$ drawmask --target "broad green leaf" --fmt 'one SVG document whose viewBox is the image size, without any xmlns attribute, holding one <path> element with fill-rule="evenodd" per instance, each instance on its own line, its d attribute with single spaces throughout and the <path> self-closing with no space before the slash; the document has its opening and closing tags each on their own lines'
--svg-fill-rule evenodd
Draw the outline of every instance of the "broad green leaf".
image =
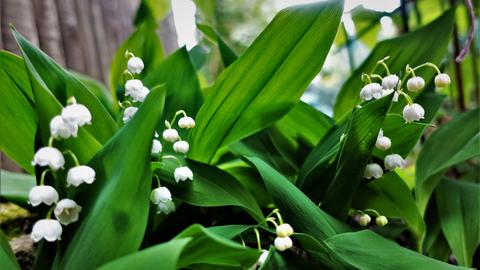
<svg viewBox="0 0 480 270">
<path fill-rule="evenodd" d="M 93 184 L 80 186 L 75 196 L 75 200 L 83 207 L 79 220 L 78 228 L 66 249 L 60 267 L 64 269 L 89 269 L 97 267 L 107 262 L 138 250 L 142 241 L 147 224 L 152 177 L 150 165 L 151 146 L 155 128 L 162 115 L 165 92 L 165 88 L 158 88 L 151 91 L 133 119 L 128 122 L 96 155 L 89 164 L 96 172 L 96 180 Z"/>
<path fill-rule="evenodd" d="M 301 232 L 309 234 L 313 236 L 320 241 L 338 233 L 349 231 L 348 226 L 342 223 L 320 209 L 303 193 L 283 176 L 259 158 L 253 157 L 247 157 L 248 160 L 253 163 L 260 173 L 271 196 L 276 205 L 280 210 L 285 221 L 293 226 L 297 232 Z"/>
<path fill-rule="evenodd" d="M 26 206 L 28 201 L 28 196 L 31 189 L 36 185 L 36 181 L 35 176 L 31 175 L 11 172 L 4 170 L 0 170 L 0 197 L 4 198 L 9 201 L 13 202 L 20 205 Z"/>
<path fill-rule="evenodd" d="M 478 184 L 455 180 L 444 179 L 438 186 L 435 192 L 439 218 L 441 227 L 447 241 L 457 261 L 460 265 L 470 267 L 476 250 L 480 243 L 480 185 Z"/>
<path fill-rule="evenodd" d="M 461 269 L 466 269 L 468 268 L 459 267 L 442 262 L 422 255 L 418 253 L 402 247 L 390 240 L 388 240 L 369 230 L 363 230 L 359 232 L 345 233 L 333 236 L 324 242 L 329 247 L 340 257 L 347 261 L 354 269 L 385 270 L 421 269 L 426 270 Z"/>
<path fill-rule="evenodd" d="M 197 28 L 206 36 L 215 43 L 217 44 L 219 49 L 223 64 L 225 68 L 231 65 L 238 57 L 237 55 L 230 46 L 228 46 L 222 37 L 211 27 L 207 25 L 203 24 L 197 24 Z"/>
<path fill-rule="evenodd" d="M 195 117 L 202 103 L 203 99 L 195 69 L 190 59 L 188 52 L 184 46 L 165 59 L 148 74 L 144 77 L 143 84 L 150 88 L 156 85 L 165 84 L 167 92 L 164 115 L 164 119 L 168 119 L 170 121 L 178 110 L 184 110 L 190 117 Z"/>
<path fill-rule="evenodd" d="M 197 126 L 190 135 L 192 148 L 188 156 L 196 160 L 211 163 L 217 150 L 221 147 L 243 138 L 273 123 L 284 115 L 293 107 L 315 75 L 319 72 L 331 45 L 340 21 L 343 1 L 329 1 L 327 2 L 290 7 L 280 12 L 246 51 L 220 75 L 197 115 Z"/>
<path fill-rule="evenodd" d="M 34 152 L 34 140 L 36 129 L 37 120 L 35 103 L 28 75 L 25 70 L 25 66 L 21 58 L 15 55 L 5 51 L 0 51 L 0 139 L 0 150 L 4 152 L 11 158 L 17 162 L 17 164 L 30 173 L 35 172 L 31 162 Z"/>
<path fill-rule="evenodd" d="M 341 220 L 346 218 L 350 205 L 353 194 L 360 183 L 364 175 L 365 167 L 369 162 L 378 134 L 390 105 L 391 96 L 387 96 L 381 99 L 368 103 L 361 108 L 354 110 L 347 126 L 344 139 L 340 148 L 338 155 L 336 167 L 336 173 L 323 198 L 321 208 Z"/>
<path fill-rule="evenodd" d="M 135 27 L 147 20 L 152 20 L 155 22 L 161 21 L 170 11 L 171 7 L 171 2 L 168 0 L 141 0 L 135 16 L 134 21 Z"/>
<path fill-rule="evenodd" d="M 342 87 L 337 97 L 334 109 L 334 115 L 337 120 L 348 112 L 354 107 L 362 85 L 360 78 L 362 73 L 371 71 L 377 61 L 387 56 L 391 57 L 386 62 L 393 73 L 404 72 L 405 65 L 416 66 L 428 62 L 432 62 L 438 64 L 444 56 L 449 42 L 454 21 L 454 9 L 451 9 L 430 24 L 416 31 L 401 36 L 397 38 L 386 40 L 377 44 L 368 57 L 351 75 Z M 424 78 L 427 83 L 433 77 L 434 73 L 432 69 L 426 69 L 416 73 Z M 381 75 L 385 74 L 384 70 L 378 69 L 377 73 Z M 397 107 L 405 103 L 401 102 Z"/>
<path fill-rule="evenodd" d="M 161 263 L 161 270 L 178 270 L 178 261 L 185 248 L 192 240 L 192 238 L 181 238 L 179 239 L 174 239 L 168 242 L 163 243 L 123 257 L 113 261 L 99 268 L 99 270 L 119 270 L 123 269 L 127 270 L 134 269 L 157 269 Z"/>
<path fill-rule="evenodd" d="M 238 206 L 244 208 L 256 221 L 260 222 L 264 217 L 262 212 L 254 198 L 249 191 L 242 186 L 236 179 L 227 173 L 213 166 L 193 161 L 187 161 L 187 165 L 194 173 L 193 181 L 175 183 L 174 175 L 174 171 L 178 164 L 174 162 L 168 162 L 166 159 L 163 163 L 153 163 L 152 167 L 155 173 L 162 179 L 169 183 L 169 188 L 174 196 L 192 205 L 204 207 L 233 206 Z"/>
<path fill-rule="evenodd" d="M 122 100 L 124 93 L 124 86 L 125 80 L 129 79 L 128 75 L 124 76 L 124 72 L 127 68 L 127 59 L 125 55 L 127 50 L 143 60 L 144 64 L 144 68 L 141 74 L 136 77 L 142 78 L 155 68 L 161 61 L 163 57 L 163 48 L 156 31 L 157 26 L 153 21 L 148 20 L 141 23 L 121 46 L 117 50 L 113 58 L 109 75 L 109 85 L 111 90 L 111 94 L 115 101 L 118 99 Z"/>
<path fill-rule="evenodd" d="M 416 165 L 416 196 L 417 204 L 422 215 L 424 214 L 430 197 L 433 191 L 440 180 L 444 172 L 450 167 L 463 161 L 480 155 L 480 108 L 476 108 L 454 119 L 442 126 L 431 135 L 424 145 L 418 157 Z"/>
<path fill-rule="evenodd" d="M 255 226 L 249 225 L 222 225 L 220 226 L 216 226 L 205 228 L 209 231 L 215 234 L 223 237 L 228 239 L 232 239 L 237 236 L 248 230 L 253 228 Z"/>
<path fill-rule="evenodd" d="M 21 269 L 15 256 L 5 235 L 1 229 L 0 231 L 0 264 L 4 270 L 14 270 L 18 269 L 19 270 Z"/>
<path fill-rule="evenodd" d="M 30 73 L 36 73 L 36 79 L 46 90 L 54 95 L 59 104 L 65 106 L 68 98 L 74 96 L 77 102 L 86 106 L 90 111 L 93 119 L 92 124 L 84 127 L 99 143 L 103 144 L 117 131 L 117 125 L 106 109 L 89 89 L 82 83 L 71 73 L 63 69 L 51 58 L 40 50 L 36 48 L 19 33 L 14 29 L 11 30 L 21 50 L 26 66 Z M 34 90 L 36 103 L 38 108 L 40 102 L 38 96 Z M 33 87 L 35 89 L 35 83 L 31 82 Z M 41 120 L 40 125 L 43 125 Z"/>
<path fill-rule="evenodd" d="M 353 199 L 352 205 L 354 209 L 375 209 L 382 215 L 389 217 L 403 218 L 416 237 L 418 239 L 422 238 L 425 231 L 425 225 L 423 219 L 418 210 L 413 197 L 408 187 L 402 179 L 394 172 L 388 172 L 381 178 L 373 181 L 365 185 L 361 185 L 357 190 Z"/>
<path fill-rule="evenodd" d="M 86 75 L 78 73 L 71 71 L 73 75 L 89 89 L 97 98 L 113 117 L 118 113 L 118 105 L 114 103 L 113 98 L 105 85 L 98 81 Z"/>
</svg>

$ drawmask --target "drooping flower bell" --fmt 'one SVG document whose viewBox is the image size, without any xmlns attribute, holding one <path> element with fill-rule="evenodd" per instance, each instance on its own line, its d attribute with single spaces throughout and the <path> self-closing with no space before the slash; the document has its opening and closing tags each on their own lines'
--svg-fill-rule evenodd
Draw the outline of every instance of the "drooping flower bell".
<svg viewBox="0 0 480 270">
<path fill-rule="evenodd" d="M 176 129 L 169 128 L 165 130 L 164 130 L 162 135 L 164 140 L 168 142 L 172 143 L 178 140 L 179 140 L 179 135 Z"/>
<path fill-rule="evenodd" d="M 34 207 L 39 205 L 43 203 L 47 205 L 51 205 L 55 203 L 59 200 L 59 196 L 57 191 L 51 186 L 45 185 L 39 185 L 41 186 L 36 186 L 31 189 L 29 193 L 29 199 L 28 203 Z"/>
<path fill-rule="evenodd" d="M 290 237 L 286 236 L 287 237 L 276 237 L 274 241 L 274 245 L 277 250 L 280 251 L 284 251 L 291 248 L 293 245 L 293 243 Z"/>
<path fill-rule="evenodd" d="M 74 185 L 72 186 L 78 187 L 81 183 L 92 184 L 95 180 L 96 174 L 94 170 L 90 167 L 85 165 L 79 165 L 81 166 L 76 166 L 69 169 L 67 175 L 67 186 Z"/>
<path fill-rule="evenodd" d="M 78 221 L 79 214 L 82 208 L 74 201 L 70 199 L 62 199 L 57 203 L 55 208 L 54 210 L 54 214 L 61 224 L 66 225 Z"/>
<path fill-rule="evenodd" d="M 396 154 L 390 154 L 385 157 L 384 162 L 385 168 L 391 171 L 392 171 L 396 168 L 402 168 L 404 167 L 406 162 L 400 155 Z"/>
<path fill-rule="evenodd" d="M 377 225 L 378 226 L 382 227 L 387 225 L 388 223 L 388 219 L 384 216 L 380 215 L 382 216 L 378 216 L 375 221 Z"/>
<path fill-rule="evenodd" d="M 367 101 L 372 99 L 373 98 L 377 99 L 381 98 L 383 94 L 382 89 L 382 87 L 377 83 L 370 83 L 366 85 L 361 89 L 360 94 L 361 99 L 365 100 Z"/>
<path fill-rule="evenodd" d="M 133 56 L 133 57 L 130 58 L 127 63 L 127 68 L 130 73 L 135 74 L 140 74 L 144 68 L 144 64 L 141 58 Z"/>
<path fill-rule="evenodd" d="M 360 226 L 367 226 L 371 221 L 371 217 L 367 214 L 362 214 L 358 216 L 358 220 L 357 221 Z"/>
<path fill-rule="evenodd" d="M 92 116 L 88 108 L 81 104 L 75 104 L 77 103 L 66 106 L 66 107 L 62 109 L 61 117 L 67 122 L 72 125 L 74 125 L 80 127 L 86 124 L 91 124 Z"/>
<path fill-rule="evenodd" d="M 178 141 L 174 143 L 173 146 L 174 151 L 180 153 L 184 153 L 184 154 L 188 152 L 189 150 L 189 146 L 188 142 L 184 141 Z"/>
<path fill-rule="evenodd" d="M 41 219 L 36 222 L 33 227 L 31 235 L 31 239 L 35 242 L 39 242 L 42 238 L 49 242 L 53 242 L 61 239 L 61 235 L 63 230 L 62 227 L 58 221 L 53 219 Z"/>
<path fill-rule="evenodd" d="M 122 120 L 123 120 L 124 123 L 126 123 L 131 120 L 138 110 L 138 108 L 134 107 L 129 107 L 125 109 Z"/>
<path fill-rule="evenodd" d="M 434 80 L 435 84 L 436 87 L 441 88 L 445 87 L 451 84 L 451 80 L 449 75 L 445 73 L 442 73 L 437 75 L 436 76 Z"/>
<path fill-rule="evenodd" d="M 381 178 L 383 175 L 383 170 L 380 165 L 379 165 L 375 163 L 371 163 L 367 165 L 365 170 L 364 177 L 368 179 L 371 179 L 372 177 L 376 179 Z"/>
<path fill-rule="evenodd" d="M 125 84 L 125 96 L 129 96 L 133 98 L 137 96 L 139 92 L 141 92 L 142 91 L 144 86 L 143 85 L 142 81 L 141 81 L 137 79 L 129 79 L 131 80 L 127 80 Z"/>
<path fill-rule="evenodd" d="M 59 115 L 56 115 L 50 122 L 50 132 L 52 137 L 55 138 L 62 138 L 66 139 L 73 136 L 73 137 L 77 137 L 78 130 L 78 126 L 76 125 L 71 124 L 63 119 L 63 117 Z"/>
<path fill-rule="evenodd" d="M 188 167 L 184 166 L 183 167 L 179 167 L 175 169 L 174 173 L 174 177 L 177 183 L 180 181 L 185 181 L 188 179 L 193 180 L 193 172 Z"/>
<path fill-rule="evenodd" d="M 379 134 L 378 134 L 376 142 L 375 147 L 383 151 L 388 150 L 391 146 L 391 142 L 390 138 L 387 137 L 383 135 L 383 131 L 384 130 L 380 129 Z"/>
<path fill-rule="evenodd" d="M 139 91 L 131 93 L 130 96 L 131 96 L 133 101 L 136 102 L 143 102 L 146 98 L 150 91 L 148 88 L 144 87 L 142 87 Z"/>
<path fill-rule="evenodd" d="M 412 92 L 417 92 L 424 88 L 425 84 L 424 78 L 416 76 L 411 78 L 407 81 L 407 89 Z"/>
<path fill-rule="evenodd" d="M 393 89 L 398 85 L 399 81 L 399 77 L 396 75 L 392 74 L 392 75 L 385 76 L 382 80 L 382 88 L 385 89 Z"/>
<path fill-rule="evenodd" d="M 403 116 L 407 123 L 424 119 L 425 112 L 422 106 L 416 103 L 414 103 L 410 105 L 407 104 L 404 108 L 403 111 Z"/>
<path fill-rule="evenodd" d="M 162 145 L 160 141 L 155 139 L 154 139 L 152 143 L 151 153 L 153 154 L 157 154 L 161 152 L 162 150 Z"/>
<path fill-rule="evenodd" d="M 56 171 L 63 167 L 65 163 L 65 161 L 64 157 L 61 152 L 57 149 L 53 147 L 43 147 L 41 148 L 35 153 L 34 158 L 31 164 L 33 166 L 37 165 L 42 166 L 48 166 L 54 171 Z"/>
<path fill-rule="evenodd" d="M 171 193 L 168 188 L 164 187 L 159 187 L 153 190 L 152 190 L 151 194 L 150 199 L 153 204 L 158 204 L 162 202 L 164 202 L 171 201 L 172 199 Z"/>
<path fill-rule="evenodd" d="M 283 237 L 290 236 L 292 235 L 294 231 L 292 227 L 288 223 L 284 223 L 279 225 L 276 227 L 276 233 L 278 237 Z"/>
<path fill-rule="evenodd" d="M 176 210 L 174 202 L 171 200 L 164 202 L 159 202 L 161 203 L 157 204 L 157 214 L 163 213 L 166 214 L 170 214 L 170 213 L 175 211 Z"/>
<path fill-rule="evenodd" d="M 187 116 L 183 116 L 185 117 L 180 118 L 178 122 L 179 127 L 182 128 L 186 129 L 190 129 L 195 127 L 195 122 L 193 118 Z"/>
</svg>

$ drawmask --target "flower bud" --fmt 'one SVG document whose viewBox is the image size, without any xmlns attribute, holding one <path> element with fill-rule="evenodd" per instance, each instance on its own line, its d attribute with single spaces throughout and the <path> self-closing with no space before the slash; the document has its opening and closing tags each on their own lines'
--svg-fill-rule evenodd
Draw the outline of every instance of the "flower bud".
<svg viewBox="0 0 480 270">
<path fill-rule="evenodd" d="M 377 225 L 378 226 L 382 227 L 388 224 L 388 219 L 384 216 L 378 216 L 375 221 Z"/>
<path fill-rule="evenodd" d="M 125 109 L 124 114 L 122 119 L 124 123 L 126 123 L 130 120 L 131 120 L 138 110 L 138 108 L 134 107 L 129 107 Z"/>
<path fill-rule="evenodd" d="M 179 127 L 182 128 L 187 129 L 194 128 L 195 126 L 195 122 L 193 118 L 187 116 L 183 116 L 185 117 L 180 118 L 178 122 Z"/>
<path fill-rule="evenodd" d="M 372 99 L 373 98 L 377 99 L 381 98 L 383 94 L 382 89 L 382 87 L 377 83 L 370 83 L 366 85 L 361 89 L 360 94 L 361 99 L 365 100 L 367 101 Z"/>
<path fill-rule="evenodd" d="M 436 87 L 441 88 L 445 87 L 451 84 L 451 80 L 448 74 L 444 73 L 437 75 L 436 76 L 434 80 L 435 84 Z"/>
<path fill-rule="evenodd" d="M 40 186 L 36 186 L 31 189 L 29 193 L 29 199 L 28 203 L 35 207 L 43 203 L 47 205 L 51 205 L 59 200 L 59 196 L 57 191 L 51 186 L 46 185 L 42 185 Z"/>
<path fill-rule="evenodd" d="M 157 214 L 164 213 L 164 214 L 168 214 L 175 211 L 175 205 L 173 201 L 171 200 L 167 200 L 169 201 L 161 202 L 158 204 L 157 205 Z"/>
<path fill-rule="evenodd" d="M 369 215 L 365 214 L 361 214 L 358 218 L 358 224 L 361 226 L 367 226 L 371 221 L 371 217 Z"/>
<path fill-rule="evenodd" d="M 152 144 L 151 153 L 153 154 L 157 154 L 161 152 L 162 150 L 162 145 L 160 141 L 155 139 L 154 139 Z"/>
<path fill-rule="evenodd" d="M 141 92 L 143 89 L 143 84 L 140 80 L 136 79 L 129 79 L 131 80 L 127 80 L 125 84 L 125 96 L 129 96 L 133 97 L 137 95 L 137 93 Z"/>
<path fill-rule="evenodd" d="M 375 143 L 376 148 L 377 148 L 383 151 L 388 150 L 391 146 L 391 141 L 388 137 L 384 136 L 383 135 L 383 130 L 380 130 L 378 135 L 377 138 L 376 145 Z"/>
<path fill-rule="evenodd" d="M 81 165 L 79 166 L 73 167 L 68 170 L 67 177 L 67 186 L 73 185 L 73 186 L 77 187 L 81 184 L 84 183 L 91 184 L 94 182 L 96 175 L 95 171 L 90 167 L 85 165 Z"/>
<path fill-rule="evenodd" d="M 385 168 L 391 171 L 392 171 L 396 168 L 402 168 L 404 167 L 406 162 L 400 155 L 396 154 L 390 154 L 385 157 L 384 162 Z"/>
<path fill-rule="evenodd" d="M 425 112 L 422 106 L 416 103 L 411 104 L 413 105 L 406 105 L 403 110 L 403 116 L 407 123 L 420 120 L 420 119 L 424 119 Z"/>
<path fill-rule="evenodd" d="M 50 132 L 52 137 L 55 138 L 62 138 L 66 139 L 72 136 L 77 138 L 78 127 L 67 122 L 59 115 L 56 115 L 50 122 Z"/>
<path fill-rule="evenodd" d="M 65 160 L 61 152 L 57 149 L 53 147 L 42 147 L 35 153 L 34 158 L 31 164 L 34 166 L 37 165 L 44 167 L 42 166 L 48 166 L 54 171 L 56 171 L 63 167 L 65 163 Z"/>
<path fill-rule="evenodd" d="M 284 251 L 291 248 L 293 245 L 293 243 L 290 237 L 286 236 L 288 237 L 276 237 L 274 241 L 274 244 L 275 248 L 279 251 Z"/>
<path fill-rule="evenodd" d="M 283 224 L 278 225 L 276 229 L 276 233 L 278 237 L 282 237 L 291 236 L 293 233 L 294 232 L 292 227 L 288 224 L 287 223 L 283 223 Z"/>
<path fill-rule="evenodd" d="M 367 165 L 365 170 L 364 177 L 368 179 L 371 179 L 372 177 L 376 179 L 381 178 L 383 175 L 383 170 L 380 165 L 379 165 L 375 163 L 371 163 Z"/>
<path fill-rule="evenodd" d="M 382 79 L 382 88 L 385 89 L 393 89 L 398 85 L 399 81 L 399 77 L 396 75 L 392 74 L 387 76 Z"/>
<path fill-rule="evenodd" d="M 91 124 L 92 116 L 88 108 L 81 104 L 73 104 L 65 107 L 62 111 L 61 116 L 65 121 L 71 125 L 72 125 L 80 127 L 86 124 Z"/>
<path fill-rule="evenodd" d="M 127 68 L 130 73 L 135 74 L 140 74 L 142 71 L 144 67 L 144 64 L 141 58 L 133 56 L 133 57 L 130 58 L 127 63 Z"/>
<path fill-rule="evenodd" d="M 78 221 L 79 214 L 82 208 L 74 201 L 70 199 L 62 199 L 57 203 L 55 208 L 54 210 L 54 214 L 61 224 L 66 225 Z"/>
<path fill-rule="evenodd" d="M 174 143 L 173 147 L 174 151 L 180 153 L 184 153 L 184 154 L 188 152 L 189 150 L 189 146 L 188 142 L 184 141 L 178 141 Z"/>
<path fill-rule="evenodd" d="M 411 78 L 407 81 L 407 89 L 412 92 L 416 92 L 424 88 L 425 84 L 424 78 L 416 76 Z"/>
<path fill-rule="evenodd" d="M 169 129 L 164 130 L 162 135 L 164 140 L 171 143 L 175 142 L 175 141 L 179 140 L 179 135 L 177 131 L 178 130 L 172 129 L 171 128 Z"/>
<path fill-rule="evenodd" d="M 193 180 L 193 173 L 188 167 L 184 166 L 183 167 L 179 167 L 175 169 L 174 173 L 174 177 L 177 183 L 180 181 L 184 181 L 188 179 Z"/>
<path fill-rule="evenodd" d="M 171 193 L 168 188 L 164 187 L 160 187 L 153 190 L 152 190 L 151 194 L 150 199 L 153 204 L 158 204 L 161 202 L 165 202 L 170 201 L 172 200 Z"/>
<path fill-rule="evenodd" d="M 42 238 L 49 242 L 53 242 L 61 239 L 62 229 L 62 227 L 58 221 L 53 219 L 41 219 L 36 222 L 33 227 L 31 235 L 31 239 L 35 242 L 39 242 Z"/>
</svg>

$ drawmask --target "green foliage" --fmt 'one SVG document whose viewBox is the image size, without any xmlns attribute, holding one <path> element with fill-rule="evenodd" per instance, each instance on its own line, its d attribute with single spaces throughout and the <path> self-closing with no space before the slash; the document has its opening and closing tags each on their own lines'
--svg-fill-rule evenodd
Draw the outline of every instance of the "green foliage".
<svg viewBox="0 0 480 270">
<path fill-rule="evenodd" d="M 34 176 L 25 174 L 17 173 L 10 172 L 5 170 L 0 170 L 0 197 L 20 205 L 27 206 L 28 196 L 30 189 L 36 185 L 36 180 Z"/>
<path fill-rule="evenodd" d="M 13 253 L 4 233 L 0 229 L 0 264 L 2 265 L 2 269 L 9 270 L 19 270 L 20 268 L 15 256 Z"/>
</svg>

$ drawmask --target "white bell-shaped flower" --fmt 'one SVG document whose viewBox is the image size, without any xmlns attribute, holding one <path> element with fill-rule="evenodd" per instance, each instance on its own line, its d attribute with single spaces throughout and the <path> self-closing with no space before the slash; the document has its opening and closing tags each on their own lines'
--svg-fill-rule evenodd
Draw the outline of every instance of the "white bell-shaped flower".
<svg viewBox="0 0 480 270">
<path fill-rule="evenodd" d="M 152 143 L 151 153 L 153 154 L 157 154 L 161 152 L 162 150 L 162 145 L 160 141 L 155 139 L 154 139 Z"/>
<path fill-rule="evenodd" d="M 424 119 L 425 112 L 422 106 L 416 103 L 411 104 L 413 105 L 406 105 L 403 110 L 403 116 L 407 123 Z"/>
<path fill-rule="evenodd" d="M 130 96 L 131 96 L 133 101 L 136 102 L 143 102 L 147 96 L 150 92 L 150 90 L 148 88 L 144 87 L 142 87 L 142 89 L 136 92 L 131 93 Z"/>
<path fill-rule="evenodd" d="M 67 174 L 67 186 L 73 185 L 73 186 L 77 187 L 81 184 L 84 183 L 91 184 L 94 182 L 96 175 L 95 171 L 90 167 L 85 165 L 81 165 L 74 167 L 70 168 Z"/>
<path fill-rule="evenodd" d="M 140 92 L 142 91 L 144 86 L 143 85 L 142 81 L 141 81 L 137 79 L 129 79 L 131 80 L 127 80 L 125 84 L 125 96 L 129 96 L 133 98 L 135 96 Z"/>
<path fill-rule="evenodd" d="M 382 87 L 377 83 L 370 83 L 366 85 L 361 89 L 360 94 L 361 99 L 365 100 L 367 101 L 372 99 L 373 98 L 377 99 L 381 98 L 383 94 L 382 89 Z"/>
<path fill-rule="evenodd" d="M 172 200 L 168 200 L 168 201 L 158 203 L 157 206 L 157 214 L 164 213 L 164 214 L 168 214 L 175 211 L 175 205 L 173 201 Z"/>
<path fill-rule="evenodd" d="M 395 91 L 392 89 L 383 89 L 382 92 L 382 97 L 388 96 L 389 95 L 393 92 Z"/>
<path fill-rule="evenodd" d="M 133 56 L 133 57 L 130 58 L 127 63 L 127 68 L 130 73 L 135 74 L 140 74 L 144 68 L 144 64 L 141 58 Z"/>
<path fill-rule="evenodd" d="M 171 193 L 168 188 L 164 187 L 159 187 L 153 190 L 152 190 L 151 194 L 150 199 L 153 204 L 158 204 L 162 202 L 164 202 L 171 201 L 172 199 Z"/>
<path fill-rule="evenodd" d="M 41 219 L 36 222 L 33 227 L 31 235 L 31 239 L 35 242 L 39 242 L 42 238 L 49 242 L 53 242 L 61 239 L 61 235 L 63 230 L 62 227 L 58 221 L 53 219 Z"/>
<path fill-rule="evenodd" d="M 387 225 L 388 223 L 388 219 L 384 216 L 378 216 L 375 221 L 377 225 L 378 226 L 382 227 Z"/>
<path fill-rule="evenodd" d="M 365 170 L 364 177 L 368 179 L 371 179 L 372 177 L 376 179 L 381 178 L 383 175 L 383 170 L 381 166 L 375 163 L 371 163 L 367 165 Z"/>
<path fill-rule="evenodd" d="M 193 180 L 193 172 L 188 167 L 184 166 L 183 167 L 179 167 L 175 169 L 174 173 L 174 177 L 177 183 L 180 181 L 184 181 L 188 179 Z"/>
<path fill-rule="evenodd" d="M 61 224 L 66 225 L 78 221 L 79 213 L 80 213 L 82 208 L 74 201 L 70 199 L 61 199 L 56 205 L 54 212 L 55 217 L 58 219 Z"/>
<path fill-rule="evenodd" d="M 425 85 L 425 82 L 423 78 L 418 76 L 417 76 L 410 78 L 407 82 L 407 89 L 412 92 L 417 92 L 423 89 Z"/>
<path fill-rule="evenodd" d="M 72 136 L 77 137 L 78 128 L 77 125 L 73 125 L 66 121 L 59 115 L 56 115 L 50 122 L 50 132 L 52 137 L 57 138 L 62 138 L 66 139 Z"/>
<path fill-rule="evenodd" d="M 391 142 L 390 138 L 387 137 L 383 135 L 383 131 L 381 128 L 377 137 L 376 144 L 375 143 L 376 148 L 377 148 L 383 151 L 388 150 L 391 146 Z"/>
<path fill-rule="evenodd" d="M 361 214 L 358 218 L 358 220 L 357 221 L 360 226 L 367 226 L 371 221 L 371 217 L 367 214 Z"/>
<path fill-rule="evenodd" d="M 445 87 L 451 84 L 451 80 L 449 75 L 445 73 L 442 73 L 437 75 L 436 76 L 434 80 L 435 84 L 436 87 L 441 88 Z"/>
<path fill-rule="evenodd" d="M 73 125 L 80 127 L 86 124 L 91 124 L 92 116 L 88 108 L 81 104 L 72 104 L 63 108 L 61 115 L 64 120 L 70 124 Z"/>
<path fill-rule="evenodd" d="M 169 128 L 169 129 L 164 130 L 162 135 L 164 140 L 168 142 L 172 143 L 178 140 L 179 140 L 179 135 L 176 129 Z"/>
<path fill-rule="evenodd" d="M 400 155 L 396 154 L 390 154 L 385 157 L 384 162 L 385 168 L 391 171 L 392 171 L 396 168 L 403 168 L 406 164 L 406 162 Z"/>
<path fill-rule="evenodd" d="M 59 196 L 57 191 L 51 186 L 45 185 L 39 185 L 41 186 L 36 186 L 31 189 L 29 193 L 29 199 L 28 203 L 35 207 L 43 203 L 47 205 L 51 205 L 55 203 L 59 200 Z"/>
<path fill-rule="evenodd" d="M 180 153 L 184 153 L 184 154 L 188 152 L 189 150 L 189 146 L 188 142 L 184 141 L 178 141 L 174 143 L 173 146 L 174 151 Z"/>
<path fill-rule="evenodd" d="M 278 225 L 276 229 L 276 233 L 278 237 L 283 237 L 290 236 L 292 235 L 294 231 L 292 227 L 288 223 L 284 223 L 279 225 Z"/>
<path fill-rule="evenodd" d="M 187 116 L 183 116 L 185 117 L 180 118 L 178 122 L 179 127 L 182 128 L 186 129 L 190 129 L 195 127 L 195 122 L 193 118 Z"/>
<path fill-rule="evenodd" d="M 288 237 L 276 237 L 274 241 L 274 244 L 275 248 L 279 251 L 284 251 L 291 248 L 293 245 L 293 243 L 290 237 L 286 236 Z"/>
<path fill-rule="evenodd" d="M 138 110 L 138 108 L 134 107 L 129 107 L 125 109 L 122 120 L 123 120 L 124 123 L 126 123 L 131 120 Z"/>
<path fill-rule="evenodd" d="M 382 79 L 382 88 L 385 89 L 393 89 L 398 85 L 399 81 L 399 77 L 396 75 L 392 74 L 387 76 Z"/>
<path fill-rule="evenodd" d="M 65 163 L 65 161 L 64 157 L 61 152 L 57 149 L 53 147 L 42 147 L 35 153 L 34 158 L 32 162 L 32 166 L 38 165 L 43 167 L 44 166 L 48 166 L 54 171 L 56 171 L 63 167 Z"/>
<path fill-rule="evenodd" d="M 268 257 L 270 251 L 263 249 L 261 254 L 255 263 L 255 264 L 250 267 L 249 270 L 255 270 L 261 267 L 265 262 Z"/>
</svg>

